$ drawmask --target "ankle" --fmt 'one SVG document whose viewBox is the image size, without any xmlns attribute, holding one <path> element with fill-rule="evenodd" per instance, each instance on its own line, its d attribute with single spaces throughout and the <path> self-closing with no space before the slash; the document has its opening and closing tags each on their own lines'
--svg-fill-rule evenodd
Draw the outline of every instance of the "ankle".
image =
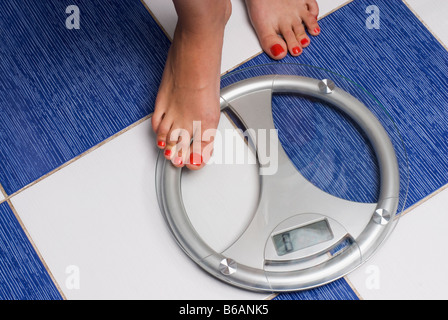
<svg viewBox="0 0 448 320">
<path fill-rule="evenodd" d="M 192 1 L 178 0 L 174 2 L 178 16 L 178 26 L 182 28 L 185 31 L 192 33 L 207 33 L 223 30 L 230 17 L 232 9 L 231 0 L 196 0 Z"/>
</svg>

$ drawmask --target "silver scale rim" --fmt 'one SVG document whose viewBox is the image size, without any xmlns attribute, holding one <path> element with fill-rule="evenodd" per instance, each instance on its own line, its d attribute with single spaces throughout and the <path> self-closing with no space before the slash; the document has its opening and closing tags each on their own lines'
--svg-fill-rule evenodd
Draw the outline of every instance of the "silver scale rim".
<svg viewBox="0 0 448 320">
<path fill-rule="evenodd" d="M 245 96 L 267 91 L 274 93 L 293 93 L 317 98 L 342 111 L 355 121 L 365 133 L 375 152 L 379 166 L 380 176 L 380 195 L 370 219 L 363 230 L 355 239 L 356 250 L 345 250 L 317 267 L 301 270 L 281 272 L 267 271 L 263 269 L 250 267 L 240 263 L 222 253 L 214 251 L 208 244 L 204 242 L 193 227 L 183 204 L 181 188 L 181 178 L 182 170 L 171 165 L 163 156 L 163 152 L 159 153 L 156 169 L 156 190 L 160 208 L 167 223 L 178 244 L 190 258 L 211 275 L 229 284 L 252 291 L 273 292 L 295 291 L 313 288 L 337 280 L 357 268 L 371 257 L 393 230 L 398 218 L 397 212 L 399 197 L 399 168 L 394 148 L 386 131 L 379 121 L 364 104 L 343 90 L 335 86 L 334 82 L 328 79 L 320 80 L 306 77 L 287 75 L 268 75 L 246 79 L 233 84 L 221 90 L 221 111 L 231 106 L 233 101 Z"/>
</svg>

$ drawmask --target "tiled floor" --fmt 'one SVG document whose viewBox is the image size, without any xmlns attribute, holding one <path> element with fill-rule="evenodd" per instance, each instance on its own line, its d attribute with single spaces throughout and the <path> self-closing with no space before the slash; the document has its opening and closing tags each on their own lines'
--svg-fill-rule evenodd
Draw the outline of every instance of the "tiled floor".
<svg viewBox="0 0 448 320">
<path fill-rule="evenodd" d="M 262 50 L 255 33 L 250 23 L 245 7 L 244 0 L 232 0 L 232 14 L 227 24 L 224 42 L 222 65 L 222 74 L 234 68 L 238 65 L 255 55 L 259 54 Z M 176 13 L 172 3 L 162 0 L 147 0 L 145 2 L 156 18 L 166 31 L 166 32 L 172 39 L 177 19 Z M 322 17 L 341 5 L 347 1 L 342 0 L 324 0 L 319 2 L 320 8 L 319 16 Z"/>
<path fill-rule="evenodd" d="M 121 101 L 110 99 L 118 105 L 145 105 L 144 96 L 150 94 L 148 105 L 123 116 L 118 106 L 109 120 L 107 111 L 99 115 L 86 113 L 84 124 L 65 116 L 81 133 L 81 142 L 75 139 L 60 145 L 61 154 L 54 156 L 46 154 L 36 166 L 40 169 L 36 174 L 13 168 L 20 166 L 20 157 L 8 166 L 1 165 L 0 170 L 12 168 L 19 180 L 5 183 L 15 175 L 4 174 L 0 196 L 0 212 L 4 218 L 0 227 L 0 254 L 4 259 L 0 264 L 0 298 L 57 298 L 57 290 L 63 299 L 265 299 L 268 295 L 248 292 L 228 286 L 207 276 L 186 257 L 173 240 L 159 211 L 155 192 L 154 175 L 157 155 L 149 119 L 157 86 L 153 85 L 149 89 L 139 88 L 129 96 L 118 90 Z M 300 299 L 402 299 L 446 299 L 447 276 L 445 270 L 448 265 L 445 250 L 448 196 L 444 181 L 438 191 L 426 193 L 407 210 L 391 237 L 373 258 L 345 278 L 325 287 L 289 297 Z M 252 182 L 257 178 L 252 166 L 219 170 L 211 166 L 193 176 L 187 175 L 184 182 L 188 189 L 191 209 L 195 209 L 197 227 L 217 247 L 224 246 L 227 240 L 221 229 L 210 230 L 213 226 L 225 224 L 224 212 L 237 212 L 236 208 L 249 208 L 258 193 Z M 242 0 L 233 0 L 233 13 L 226 32 L 222 69 L 223 74 L 262 52 L 247 17 Z M 447 22 L 448 2 L 439 0 L 407 0 L 407 4 L 420 18 L 444 46 L 448 46 Z M 162 68 L 168 42 L 163 40 L 163 30 L 151 32 L 149 50 L 137 42 L 134 53 L 151 54 L 152 50 L 160 51 L 151 62 L 153 73 L 136 71 L 134 77 L 123 76 L 123 89 L 130 83 L 156 82 Z M 146 5 L 169 36 L 173 33 L 176 17 L 170 0 L 146 0 Z M 344 6 L 346 1 L 320 0 L 321 17 Z M 130 10 L 137 13 L 142 24 L 147 23 L 151 16 L 144 8 L 137 5 Z M 441 110 L 442 121 L 447 122 L 448 99 L 445 94 L 445 111 Z M 118 64 L 119 60 L 107 56 L 103 65 Z M 101 100 L 101 92 L 93 97 L 100 107 L 109 102 Z M 235 189 L 228 183 L 237 177 L 243 182 Z M 113 123 L 107 130 L 100 129 L 101 121 Z M 55 139 L 47 150 L 57 150 L 59 141 Z M 227 119 L 221 118 L 220 129 L 230 126 Z M 201 203 L 198 193 L 214 200 Z M 9 160 L 10 152 L 0 154 L 1 161 Z M 57 122 L 45 128 L 53 133 Z M 221 194 L 231 195 L 231 204 Z M 216 203 L 219 210 L 210 214 Z M 132 37 L 139 39 L 142 35 L 137 32 Z M 137 69 L 141 60 L 135 55 Z M 29 148 L 30 144 L 23 143 L 21 148 Z M 210 235 L 220 232 L 220 238 Z M 235 226 L 227 224 L 226 231 Z M 442 64 L 448 65 L 448 61 L 438 61 Z M 195 184 L 203 187 L 193 190 Z M 84 138 L 83 133 L 94 137 Z M 82 146 L 70 149 L 71 145 Z M 113 28 L 111 21 L 107 28 Z"/>
<path fill-rule="evenodd" d="M 446 214 L 446 209 L 448 205 L 448 190 L 444 189 L 431 197 L 402 217 L 388 243 L 373 258 L 360 268 L 348 276 L 353 285 L 364 299 L 441 299 L 446 300 L 448 296 L 444 288 L 447 283 L 448 278 L 445 272 L 448 260 L 444 257 L 445 245 L 448 240 L 445 229 L 447 219 Z"/>
</svg>

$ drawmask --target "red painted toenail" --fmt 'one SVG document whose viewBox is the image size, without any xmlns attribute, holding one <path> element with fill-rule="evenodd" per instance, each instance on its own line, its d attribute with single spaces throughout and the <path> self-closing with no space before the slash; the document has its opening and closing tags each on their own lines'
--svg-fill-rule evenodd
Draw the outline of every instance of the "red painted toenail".
<svg viewBox="0 0 448 320">
<path fill-rule="evenodd" d="M 190 156 L 190 164 L 198 166 L 202 165 L 203 159 L 201 155 L 201 154 L 196 153 L 192 153 Z"/>
<path fill-rule="evenodd" d="M 293 54 L 297 55 L 301 53 L 302 51 L 302 49 L 301 48 L 297 46 L 296 48 L 295 46 L 292 50 Z"/>
<path fill-rule="evenodd" d="M 184 163 L 183 162 L 182 158 L 178 157 L 175 158 L 173 163 L 176 165 L 180 166 Z"/>
<path fill-rule="evenodd" d="M 157 143 L 159 147 L 165 147 L 166 145 L 165 141 L 160 141 L 162 140 L 158 141 L 158 143 Z"/>
<path fill-rule="evenodd" d="M 307 45 L 309 42 L 310 41 L 306 38 L 304 38 L 300 41 L 302 45 Z"/>
<path fill-rule="evenodd" d="M 320 32 L 320 28 L 318 27 L 314 29 L 314 33 L 319 33 Z"/>
<path fill-rule="evenodd" d="M 164 152 L 165 156 L 170 157 L 171 155 L 171 151 L 172 150 L 169 149 L 165 150 L 165 154 Z"/>
<path fill-rule="evenodd" d="M 276 44 L 272 46 L 271 49 L 270 49 L 273 56 L 277 56 L 283 53 L 284 51 L 283 47 L 279 44 Z"/>
</svg>

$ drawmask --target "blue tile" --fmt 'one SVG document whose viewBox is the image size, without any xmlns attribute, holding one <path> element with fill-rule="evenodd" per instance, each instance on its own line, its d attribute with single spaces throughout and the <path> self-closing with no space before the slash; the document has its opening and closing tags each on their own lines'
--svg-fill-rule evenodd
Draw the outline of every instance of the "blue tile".
<svg viewBox="0 0 448 320">
<path fill-rule="evenodd" d="M 356 294 L 344 279 L 339 279 L 327 285 L 308 290 L 295 292 L 285 293 L 280 294 L 273 300 L 359 300 L 359 298 Z"/>
<path fill-rule="evenodd" d="M 29 0 L 22 1 L 4 0 L 0 4 L 0 181 L 7 193 L 11 194 L 119 131 L 152 112 L 157 91 L 170 42 L 140 1 L 121 1 L 79 0 L 67 2 L 47 0 L 37 2 Z M 66 29 L 66 19 L 71 15 L 65 12 L 68 5 L 77 5 L 80 12 L 80 29 Z"/>
<path fill-rule="evenodd" d="M 60 294 L 28 239 L 14 215 L 7 202 L 5 202 L 0 205 L 0 300 L 16 300 L 20 299 L 29 300 L 58 300 L 62 299 Z"/>
</svg>

